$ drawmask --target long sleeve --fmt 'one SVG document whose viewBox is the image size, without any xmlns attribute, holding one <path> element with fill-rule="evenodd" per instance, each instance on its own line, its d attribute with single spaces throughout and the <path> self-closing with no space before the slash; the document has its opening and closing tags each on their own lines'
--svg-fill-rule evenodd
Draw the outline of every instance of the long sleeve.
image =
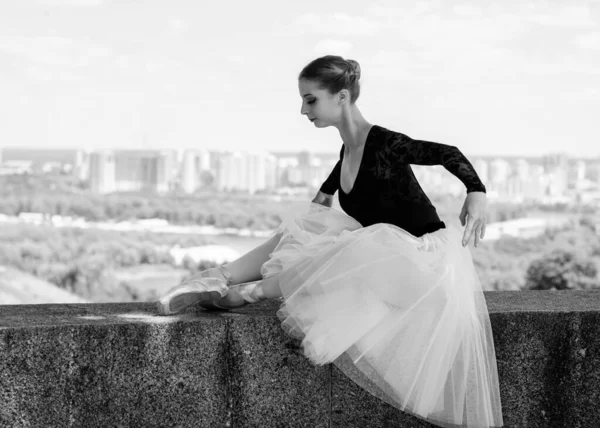
<svg viewBox="0 0 600 428">
<path fill-rule="evenodd" d="M 398 161 L 410 164 L 419 165 L 441 165 L 460 180 L 465 186 L 468 193 L 477 191 L 480 192 L 486 192 L 486 188 L 476 172 L 473 166 L 458 148 L 453 146 L 438 143 L 419 140 L 414 140 L 403 134 L 396 132 L 386 148 L 389 152 L 385 155 L 390 155 L 397 158 Z"/>
<path fill-rule="evenodd" d="M 338 189 L 339 184 L 340 180 L 341 164 L 342 160 L 341 157 L 344 149 L 343 146 L 340 152 L 340 158 L 336 164 L 328 177 L 325 181 L 320 187 L 320 191 L 328 195 L 334 195 Z"/>
</svg>

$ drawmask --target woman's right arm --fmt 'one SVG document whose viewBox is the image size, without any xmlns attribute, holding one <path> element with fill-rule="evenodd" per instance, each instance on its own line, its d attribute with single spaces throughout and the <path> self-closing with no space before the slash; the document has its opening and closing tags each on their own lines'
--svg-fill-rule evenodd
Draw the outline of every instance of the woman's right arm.
<svg viewBox="0 0 600 428">
<path fill-rule="evenodd" d="M 338 188 L 340 180 L 340 175 L 342 158 L 343 154 L 343 144 L 340 153 L 340 159 L 336 164 L 328 177 L 325 181 L 321 186 L 315 197 L 311 202 L 323 205 L 327 207 L 331 207 L 333 203 L 334 196 Z"/>
<path fill-rule="evenodd" d="M 327 207 L 332 207 L 334 197 L 333 195 L 329 195 L 319 190 L 316 195 L 312 201 L 314 203 L 320 204 Z"/>
</svg>

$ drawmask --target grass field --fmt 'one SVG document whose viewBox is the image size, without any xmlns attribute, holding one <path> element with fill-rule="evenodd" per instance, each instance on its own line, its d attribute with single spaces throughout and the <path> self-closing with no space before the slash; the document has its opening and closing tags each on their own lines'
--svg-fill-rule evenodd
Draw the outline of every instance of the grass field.
<svg viewBox="0 0 600 428">
<path fill-rule="evenodd" d="M 17 304 L 33 304 L 56 303 L 86 303 L 85 299 L 68 292 L 50 283 L 37 278 L 32 275 L 11 267 L 0 265 L 0 305 Z"/>
</svg>

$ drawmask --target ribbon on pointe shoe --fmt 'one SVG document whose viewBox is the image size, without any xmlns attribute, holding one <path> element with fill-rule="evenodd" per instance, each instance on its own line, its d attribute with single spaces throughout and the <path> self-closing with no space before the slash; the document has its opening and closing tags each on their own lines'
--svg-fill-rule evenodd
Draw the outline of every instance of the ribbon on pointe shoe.
<svg viewBox="0 0 600 428">
<path fill-rule="evenodd" d="M 265 300 L 266 298 L 262 289 L 262 287 L 256 287 L 261 281 L 253 281 L 255 282 L 244 283 L 234 286 L 230 287 L 230 293 L 237 286 L 237 291 L 243 298 L 245 302 L 251 303 L 255 303 L 261 300 Z"/>
<path fill-rule="evenodd" d="M 201 277 L 194 277 L 185 281 L 179 285 L 172 288 L 156 302 L 158 310 L 161 315 L 171 315 L 179 313 L 188 307 L 202 302 L 218 300 L 223 298 L 228 294 L 229 290 L 225 282 L 222 278 L 210 277 L 205 278 Z"/>
<path fill-rule="evenodd" d="M 200 306 L 206 309 L 213 310 L 229 310 L 238 308 L 263 300 L 267 300 L 261 287 L 257 287 L 261 281 L 254 281 L 252 282 L 237 284 L 229 287 L 227 295 L 218 300 L 206 301 L 200 303 Z"/>
<path fill-rule="evenodd" d="M 218 265 L 217 268 L 220 272 L 224 279 L 227 286 L 231 285 L 232 281 L 232 276 L 230 272 L 223 266 L 225 265 Z M 211 269 L 206 269 L 208 270 L 201 271 L 200 274 L 201 277 L 210 277 L 212 276 L 208 273 Z"/>
</svg>

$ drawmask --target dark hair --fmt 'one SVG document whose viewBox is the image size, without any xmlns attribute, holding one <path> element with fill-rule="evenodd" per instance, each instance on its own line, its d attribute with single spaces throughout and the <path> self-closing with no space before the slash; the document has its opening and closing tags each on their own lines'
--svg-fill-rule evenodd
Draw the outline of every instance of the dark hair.
<svg viewBox="0 0 600 428">
<path fill-rule="evenodd" d="M 359 82 L 361 73 L 360 66 L 356 61 L 349 59 L 345 59 L 340 56 L 328 55 L 315 59 L 303 68 L 299 75 L 299 79 L 311 80 L 319 83 L 322 89 L 326 89 L 332 94 L 337 93 L 343 89 L 347 89 L 350 93 L 351 102 L 353 103 L 358 99 L 360 92 Z"/>
</svg>

